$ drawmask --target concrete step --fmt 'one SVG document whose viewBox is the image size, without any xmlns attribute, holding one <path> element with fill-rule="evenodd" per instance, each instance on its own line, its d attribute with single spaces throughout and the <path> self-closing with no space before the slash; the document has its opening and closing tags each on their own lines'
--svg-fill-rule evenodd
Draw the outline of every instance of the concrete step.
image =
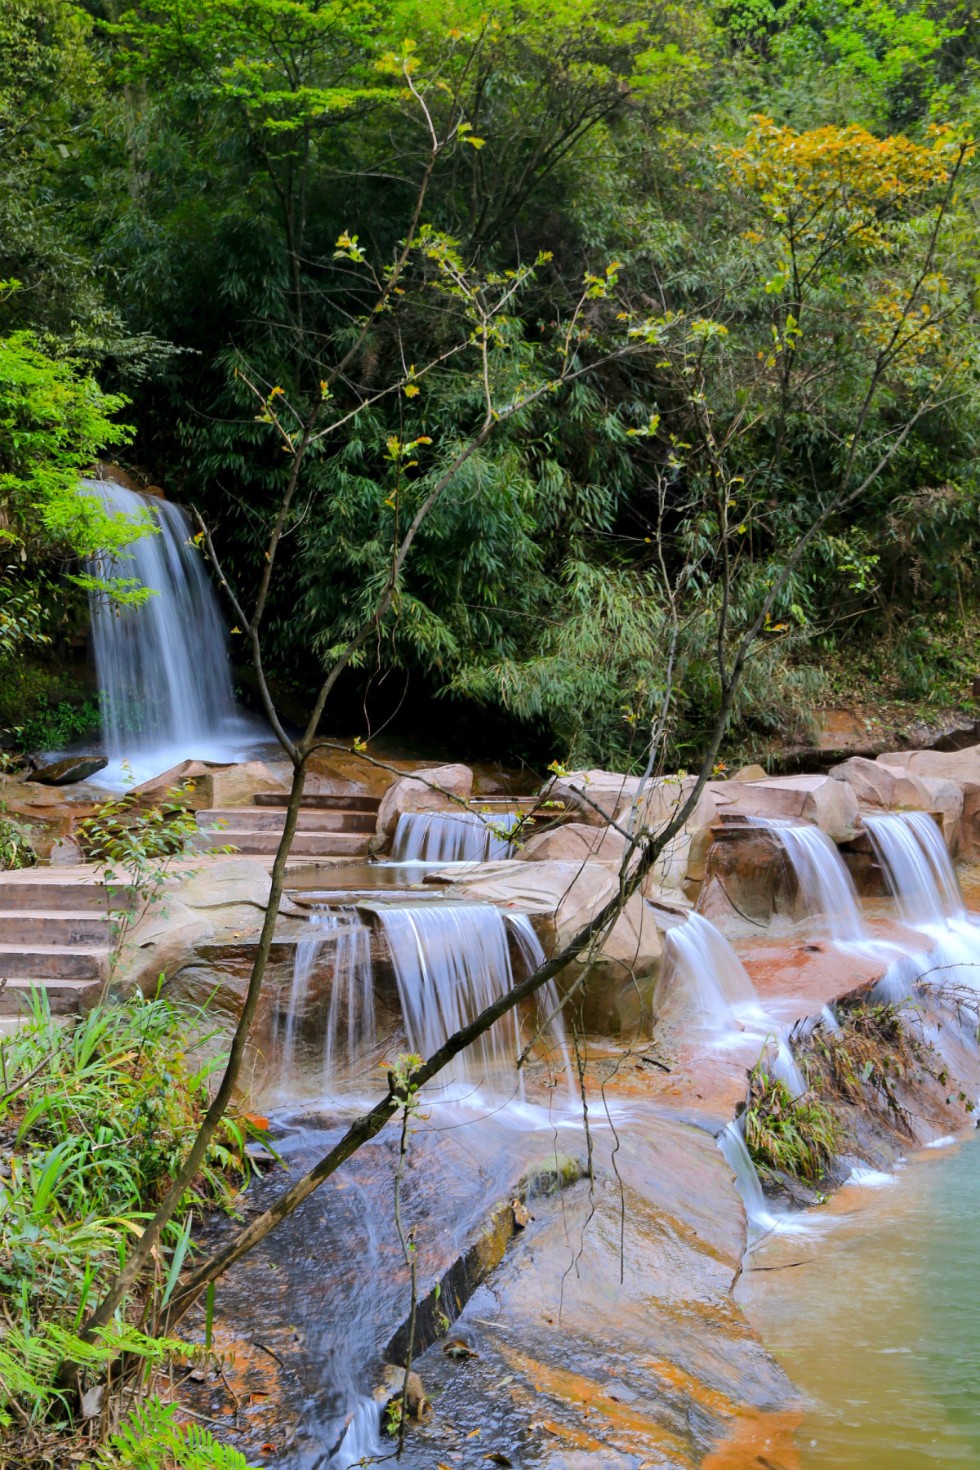
<svg viewBox="0 0 980 1470">
<path fill-rule="evenodd" d="M 48 979 L 90 981 L 98 980 L 106 974 L 109 961 L 109 949 L 83 948 L 64 948 L 52 945 L 16 944 L 2 943 L 0 947 L 0 977 L 11 981 L 27 977 L 37 977 L 47 983 Z"/>
<path fill-rule="evenodd" d="M 200 810 L 197 814 L 198 825 L 208 830 L 217 829 L 219 834 L 228 829 L 255 831 L 282 831 L 286 814 L 284 809 L 233 808 Z M 326 831 L 373 832 L 376 824 L 375 815 L 366 811 L 338 809 L 334 810 L 300 809 L 297 825 L 297 831 Z"/>
<path fill-rule="evenodd" d="M 302 805 L 304 809 L 354 811 L 376 813 L 380 806 L 380 798 L 360 795 L 338 795 L 318 793 L 304 794 Z M 258 793 L 253 798 L 254 807 L 273 808 L 285 808 L 288 804 L 288 795 L 276 793 Z"/>
<path fill-rule="evenodd" d="M 320 857 L 337 856 L 357 856 L 366 854 L 371 840 L 370 833 L 331 832 L 297 832 L 290 848 L 291 855 L 304 855 Z M 233 847 L 239 852 L 249 854 L 274 854 L 278 846 L 280 834 L 275 831 L 247 831 L 226 829 L 221 835 L 221 842 Z"/>
<path fill-rule="evenodd" d="M 0 910 L 0 945 L 27 945 L 110 948 L 113 936 L 113 926 L 109 915 L 90 911 L 47 910 L 35 909 L 22 911 L 12 910 Z"/>
<path fill-rule="evenodd" d="M 30 1001 L 30 992 L 33 988 L 42 989 L 46 992 L 48 1006 L 53 1015 L 64 1015 L 75 1014 L 94 1003 L 101 987 L 101 978 L 94 979 L 46 978 L 34 976 L 9 978 L 0 995 L 0 1017 L 21 1017 L 28 1013 Z"/>
<path fill-rule="evenodd" d="M 108 899 L 106 888 L 99 883 L 73 881 L 61 878 L 50 881 L 34 878 L 20 880 L 12 874 L 5 874 L 0 877 L 0 911 L 55 910 L 105 913 L 108 905 L 115 909 L 135 906 L 135 895 L 132 889 L 113 889 Z"/>
</svg>

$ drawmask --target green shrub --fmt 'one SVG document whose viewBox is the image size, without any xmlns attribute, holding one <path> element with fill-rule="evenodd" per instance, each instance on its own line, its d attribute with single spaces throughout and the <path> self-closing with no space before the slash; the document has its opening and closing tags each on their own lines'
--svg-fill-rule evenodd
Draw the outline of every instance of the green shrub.
<svg viewBox="0 0 980 1470">
<path fill-rule="evenodd" d="M 841 1133 L 839 1124 L 831 1110 L 809 1093 L 796 1097 L 786 1083 L 763 1070 L 760 1063 L 753 1072 L 750 1083 L 750 1104 L 745 1114 L 744 1131 L 746 1144 L 756 1166 L 763 1170 L 780 1171 L 811 1182 L 821 1177 L 837 1151 Z"/>
<path fill-rule="evenodd" d="M 250 1173 L 245 1144 L 262 1130 L 261 1120 L 228 1117 L 214 1138 L 201 1171 L 166 1232 L 154 1267 L 110 1332 L 80 1357 L 64 1336 L 76 1334 L 167 1187 L 196 1132 L 209 1100 L 208 1078 L 224 1061 L 218 1057 L 198 1066 L 189 1053 L 211 1039 L 205 1013 L 158 998 L 97 1007 L 72 1024 L 62 1025 L 51 1016 L 45 993 L 37 992 L 22 1027 L 0 1042 L 0 1138 L 6 1146 L 0 1212 L 0 1314 L 5 1321 L 0 1348 L 0 1423 L 13 1435 L 41 1419 L 72 1435 L 75 1399 L 58 1388 L 57 1367 L 67 1354 L 88 1374 L 104 1375 L 105 1366 L 120 1350 L 119 1333 L 131 1334 L 124 1351 L 142 1361 L 146 1373 L 175 1349 L 151 1337 L 156 1316 L 173 1291 L 190 1251 L 193 1215 L 208 1207 L 231 1208 L 238 1185 Z M 125 1460 L 118 1445 L 106 1465 L 139 1465 L 150 1461 Z M 211 1461 L 172 1460 L 180 1466 Z M 172 1463 L 162 1452 L 154 1464 Z"/>
<path fill-rule="evenodd" d="M 6 871 L 34 866 L 38 859 L 30 839 L 29 829 L 23 824 L 5 815 L 0 810 L 0 870 Z"/>
</svg>

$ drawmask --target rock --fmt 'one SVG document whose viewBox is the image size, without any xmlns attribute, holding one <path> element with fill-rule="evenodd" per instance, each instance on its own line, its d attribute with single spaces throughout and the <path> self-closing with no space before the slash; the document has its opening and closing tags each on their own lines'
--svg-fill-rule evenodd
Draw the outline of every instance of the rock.
<svg viewBox="0 0 980 1470">
<path fill-rule="evenodd" d="M 382 799 L 377 818 L 377 832 L 389 838 L 393 836 L 400 815 L 405 812 L 445 811 L 459 808 L 453 797 L 467 802 L 472 798 L 474 777 L 472 770 L 467 765 L 451 764 L 424 769 L 424 781 L 414 777 L 402 777 L 389 786 Z"/>
<path fill-rule="evenodd" d="M 69 837 L 62 837 L 55 841 L 52 845 L 48 860 L 51 866 L 59 867 L 80 865 L 86 860 L 79 845 L 74 839 Z"/>
<path fill-rule="evenodd" d="M 224 808 L 251 804 L 253 796 L 260 793 L 287 794 L 289 788 L 266 763 L 257 761 L 227 765 L 195 760 L 187 760 L 134 788 L 138 794 L 150 801 L 160 800 L 173 791 L 179 791 L 183 802 L 192 809 Z"/>
<path fill-rule="evenodd" d="M 545 804 L 553 802 L 575 814 L 577 822 L 593 826 L 604 826 L 628 812 L 640 786 L 640 778 L 598 769 L 571 773 L 548 783 L 542 790 L 540 800 Z"/>
<path fill-rule="evenodd" d="M 954 847 L 963 807 L 963 794 L 955 783 L 942 777 L 919 776 L 904 767 L 890 766 L 879 760 L 853 757 L 830 770 L 834 779 L 846 782 L 853 790 L 861 808 L 873 811 L 924 811 L 932 813 L 940 819 L 947 845 Z"/>
<path fill-rule="evenodd" d="M 711 788 L 725 812 L 738 812 L 749 815 L 806 821 L 817 825 L 835 842 L 851 840 L 857 834 L 859 809 L 856 795 L 847 782 L 816 774 L 767 778 L 760 781 L 745 781 L 711 784 Z"/>
<path fill-rule="evenodd" d="M 516 856 L 525 861 L 578 861 L 591 860 L 613 865 L 617 868 L 621 865 L 627 846 L 626 839 L 611 827 L 603 827 L 581 823 L 568 823 L 531 836 Z"/>
<path fill-rule="evenodd" d="M 768 775 L 767 771 L 759 764 L 751 764 L 741 768 L 732 774 L 730 779 L 734 781 L 756 781 L 765 780 Z"/>
<path fill-rule="evenodd" d="M 214 921 L 220 922 L 224 911 L 245 906 L 264 912 L 268 903 L 271 885 L 270 871 L 260 861 L 230 858 L 224 861 L 210 863 L 188 878 L 180 887 L 179 894 L 181 901 L 191 908 L 207 911 Z M 256 914 L 237 915 L 254 923 L 259 921 Z"/>
<path fill-rule="evenodd" d="M 962 792 L 963 804 L 957 839 L 957 853 L 965 857 L 980 851 L 980 744 L 948 751 L 920 750 L 884 753 L 877 758 L 877 763 L 894 770 L 903 771 L 919 778 L 951 782 Z"/>
<path fill-rule="evenodd" d="M 71 785 L 88 780 L 108 765 L 108 759 L 103 756 L 76 756 L 57 761 L 37 768 L 28 779 L 39 784 L 55 786 Z"/>
</svg>

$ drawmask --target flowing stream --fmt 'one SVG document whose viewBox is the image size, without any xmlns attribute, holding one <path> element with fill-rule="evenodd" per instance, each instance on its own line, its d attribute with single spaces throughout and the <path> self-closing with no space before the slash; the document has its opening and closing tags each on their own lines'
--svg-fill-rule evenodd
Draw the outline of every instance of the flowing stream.
<svg viewBox="0 0 980 1470">
<path fill-rule="evenodd" d="M 980 1138 L 958 1148 L 931 1152 L 911 1163 L 890 1188 L 842 1191 L 811 1241 L 775 1242 L 771 1251 L 753 1256 L 741 1280 L 740 1297 L 752 1322 L 804 1395 L 804 1419 L 798 1435 L 802 1470 L 919 1470 L 980 1464 L 980 1396 L 977 1392 L 980 1334 L 972 1284 L 980 1269 Z"/>
</svg>

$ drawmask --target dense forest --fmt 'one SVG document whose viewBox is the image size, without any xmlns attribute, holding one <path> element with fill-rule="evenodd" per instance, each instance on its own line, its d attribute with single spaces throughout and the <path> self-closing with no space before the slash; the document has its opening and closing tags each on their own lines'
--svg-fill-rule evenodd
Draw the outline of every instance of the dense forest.
<svg viewBox="0 0 980 1470">
<path fill-rule="evenodd" d="M 85 620 L 86 558 L 127 536 L 76 484 L 91 463 L 113 461 L 200 513 L 229 583 L 251 598 L 288 476 L 297 472 L 265 624 L 265 661 L 284 709 L 305 709 L 321 669 L 376 603 L 399 531 L 464 444 L 469 452 L 422 526 L 373 639 L 352 657 L 328 721 L 335 728 L 458 730 L 504 754 L 630 767 L 654 709 L 663 711 L 672 763 L 695 759 L 718 694 L 717 641 L 740 637 L 786 568 L 738 693 L 729 749 L 800 736 L 820 702 L 891 703 L 914 710 L 956 705 L 973 675 L 978 428 L 976 263 L 978 194 L 970 142 L 980 98 L 975 10 L 950 0 L 737 0 L 723 4 L 566 0 L 530 5 L 351 0 L 12 1 L 0 16 L 0 472 L 7 565 L 2 585 L 3 721 L 26 745 L 58 745 L 93 721 L 93 699 L 64 656 Z"/>
</svg>

